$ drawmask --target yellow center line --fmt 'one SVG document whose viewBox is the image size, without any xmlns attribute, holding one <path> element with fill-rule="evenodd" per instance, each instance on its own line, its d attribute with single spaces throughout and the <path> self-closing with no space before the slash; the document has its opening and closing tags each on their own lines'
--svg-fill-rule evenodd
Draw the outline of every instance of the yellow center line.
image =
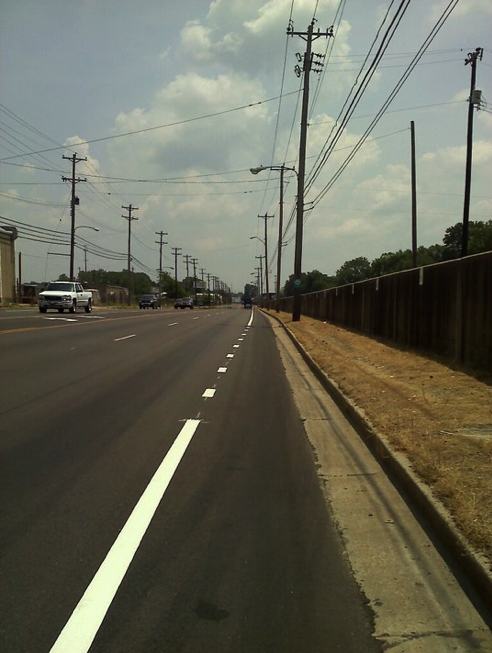
<svg viewBox="0 0 492 653">
<path fill-rule="evenodd" d="M 74 322 L 63 324 L 48 325 L 28 327 L 21 327 L 17 328 L 0 330 L 0 335 L 33 331 L 54 329 L 61 328 L 66 328 L 76 326 L 82 326 L 108 323 L 108 322 L 138 319 L 139 315 L 133 315 L 135 316 L 130 316 L 114 318 L 104 318 L 101 320 L 95 320 L 87 319 L 86 321 L 78 322 Z"/>
</svg>

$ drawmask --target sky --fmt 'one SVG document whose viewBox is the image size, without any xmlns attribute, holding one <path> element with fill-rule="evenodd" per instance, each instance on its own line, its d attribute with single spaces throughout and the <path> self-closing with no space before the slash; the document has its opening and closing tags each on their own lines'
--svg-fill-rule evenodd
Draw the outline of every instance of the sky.
<svg viewBox="0 0 492 653">
<path fill-rule="evenodd" d="M 255 280 L 265 252 L 265 224 L 270 288 L 275 284 L 279 222 L 280 174 L 270 168 L 254 176 L 249 169 L 260 165 L 298 169 L 304 75 L 295 74 L 306 48 L 306 31 L 314 18 L 313 52 L 323 68 L 310 72 L 302 259 L 302 272 L 317 270 L 331 276 L 347 261 L 363 256 L 371 261 L 384 253 L 411 248 L 411 120 L 415 124 L 418 245 L 441 244 L 446 229 L 462 220 L 471 65 L 464 65 L 470 52 L 483 47 L 483 59 L 477 62 L 476 88 L 482 91 L 482 106 L 474 113 L 473 162 L 470 220 L 491 220 L 492 116 L 487 100 L 492 101 L 492 3 L 488 0 L 385 0 L 140 0 L 0 0 L 0 224 L 17 226 L 16 252 L 22 256 L 22 282 L 51 280 L 69 272 L 70 210 L 71 186 L 61 177 L 71 177 L 71 155 L 84 160 L 76 164 L 76 240 L 75 269 L 125 270 L 128 263 L 128 206 L 132 205 L 131 240 L 132 269 L 156 279 L 160 261 L 159 234 L 163 231 L 162 268 L 173 276 L 176 259 L 179 279 L 193 273 L 192 258 L 198 277 L 216 276 L 236 293 Z M 285 170 L 281 284 L 294 272 L 297 173 Z"/>
</svg>

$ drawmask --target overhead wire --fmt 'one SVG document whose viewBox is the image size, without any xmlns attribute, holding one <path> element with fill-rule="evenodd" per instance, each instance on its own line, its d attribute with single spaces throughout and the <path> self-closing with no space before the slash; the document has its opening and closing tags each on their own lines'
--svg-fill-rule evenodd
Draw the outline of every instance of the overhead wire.
<svg viewBox="0 0 492 653">
<path fill-rule="evenodd" d="M 161 129 L 169 128 L 214 117 L 216 117 L 262 105 L 278 99 L 278 96 L 250 103 L 229 109 L 227 109 L 212 113 L 181 120 L 166 124 L 158 125 L 103 137 L 80 141 L 69 146 L 63 145 L 36 151 L 26 152 L 15 156 L 0 158 L 0 162 L 27 155 L 31 155 L 54 151 L 69 147 L 73 148 L 78 146 L 122 138 L 138 134 L 145 133 Z M 295 95 L 297 91 L 286 93 L 283 96 Z"/>
<path fill-rule="evenodd" d="M 318 100 L 325 79 L 326 73 L 330 64 L 331 58 L 338 33 L 343 16 L 344 10 L 345 10 L 346 0 L 340 0 L 333 23 L 333 34 L 332 38 L 327 39 L 326 43 L 325 52 L 323 56 L 323 67 L 321 72 L 317 79 L 317 82 L 315 90 L 313 94 L 313 99 L 311 103 L 309 118 L 311 118 Z"/>
<path fill-rule="evenodd" d="M 359 150 L 381 118 L 406 81 L 425 51 L 435 38 L 442 27 L 460 0 L 451 0 L 446 7 L 419 49 L 403 75 L 402 75 L 374 118 L 348 156 L 333 175 L 328 182 L 315 198 L 312 203 L 312 207 L 316 206 L 340 176 Z"/>
<path fill-rule="evenodd" d="M 391 0 L 386 12 L 371 44 L 365 59 L 334 124 L 315 164 L 307 176 L 305 187 L 305 194 L 309 191 L 331 153 L 340 139 L 345 128 L 374 76 L 375 72 L 398 28 L 403 17 L 407 10 L 411 0 L 401 0 L 393 16 L 389 18 L 390 12 L 395 0 Z M 370 63 L 368 68 L 364 71 L 367 62 L 378 41 L 381 31 L 389 19 L 389 24 L 386 29 L 377 48 L 376 55 Z M 359 85 L 359 78 L 362 74 L 363 78 Z"/>
</svg>

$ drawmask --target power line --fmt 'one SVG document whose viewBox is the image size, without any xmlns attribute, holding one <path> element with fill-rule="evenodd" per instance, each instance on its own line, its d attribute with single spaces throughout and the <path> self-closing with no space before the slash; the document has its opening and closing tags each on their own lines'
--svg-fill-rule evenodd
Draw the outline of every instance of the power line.
<svg viewBox="0 0 492 653">
<path fill-rule="evenodd" d="M 220 111 L 174 122 L 131 131 L 113 135 L 78 142 L 70 145 L 72 147 L 121 138 L 129 136 L 177 126 L 190 123 L 239 111 L 249 109 L 253 107 L 268 103 L 278 99 L 278 96 L 275 97 Z M 67 148 L 67 145 L 47 148 L 37 151 L 32 151 L 21 154 L 0 159 L 0 162 L 5 161 L 24 156 L 31 155 L 40 154 Z M 284 94 L 284 97 L 298 93 L 298 91 L 294 91 L 289 93 Z"/>
<path fill-rule="evenodd" d="M 392 0 L 384 16 L 370 47 L 366 57 L 343 105 L 315 165 L 309 174 L 306 186 L 306 193 L 313 184 L 334 148 L 342 135 L 343 131 L 369 85 L 376 71 L 377 67 L 390 43 L 410 3 L 410 0 L 402 0 L 384 33 L 374 58 L 365 73 L 363 72 L 370 55 L 378 40 L 381 32 L 388 19 L 394 0 Z M 358 87 L 359 75 L 365 74 L 361 83 Z M 331 137 L 336 127 L 335 135 Z M 341 117 L 340 125 L 337 123 Z M 344 114 L 345 106 L 347 108 Z"/>
<path fill-rule="evenodd" d="M 446 7 L 440 17 L 423 43 L 417 53 L 376 115 L 348 156 L 321 191 L 317 195 L 312 204 L 312 209 L 321 200 L 345 169 L 368 137 L 404 84 L 427 48 L 437 35 L 443 25 L 460 0 L 452 0 Z"/>
</svg>

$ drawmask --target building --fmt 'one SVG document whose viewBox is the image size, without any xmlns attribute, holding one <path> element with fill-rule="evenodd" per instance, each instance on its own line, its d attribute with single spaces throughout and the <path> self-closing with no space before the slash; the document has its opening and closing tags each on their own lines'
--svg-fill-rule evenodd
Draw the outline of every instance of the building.
<svg viewBox="0 0 492 653">
<path fill-rule="evenodd" d="M 18 236 L 17 229 L 14 227 L 0 225 L 0 303 L 12 302 L 15 301 L 16 295 L 15 288 L 16 284 L 15 261 L 15 247 L 14 243 Z"/>
</svg>

